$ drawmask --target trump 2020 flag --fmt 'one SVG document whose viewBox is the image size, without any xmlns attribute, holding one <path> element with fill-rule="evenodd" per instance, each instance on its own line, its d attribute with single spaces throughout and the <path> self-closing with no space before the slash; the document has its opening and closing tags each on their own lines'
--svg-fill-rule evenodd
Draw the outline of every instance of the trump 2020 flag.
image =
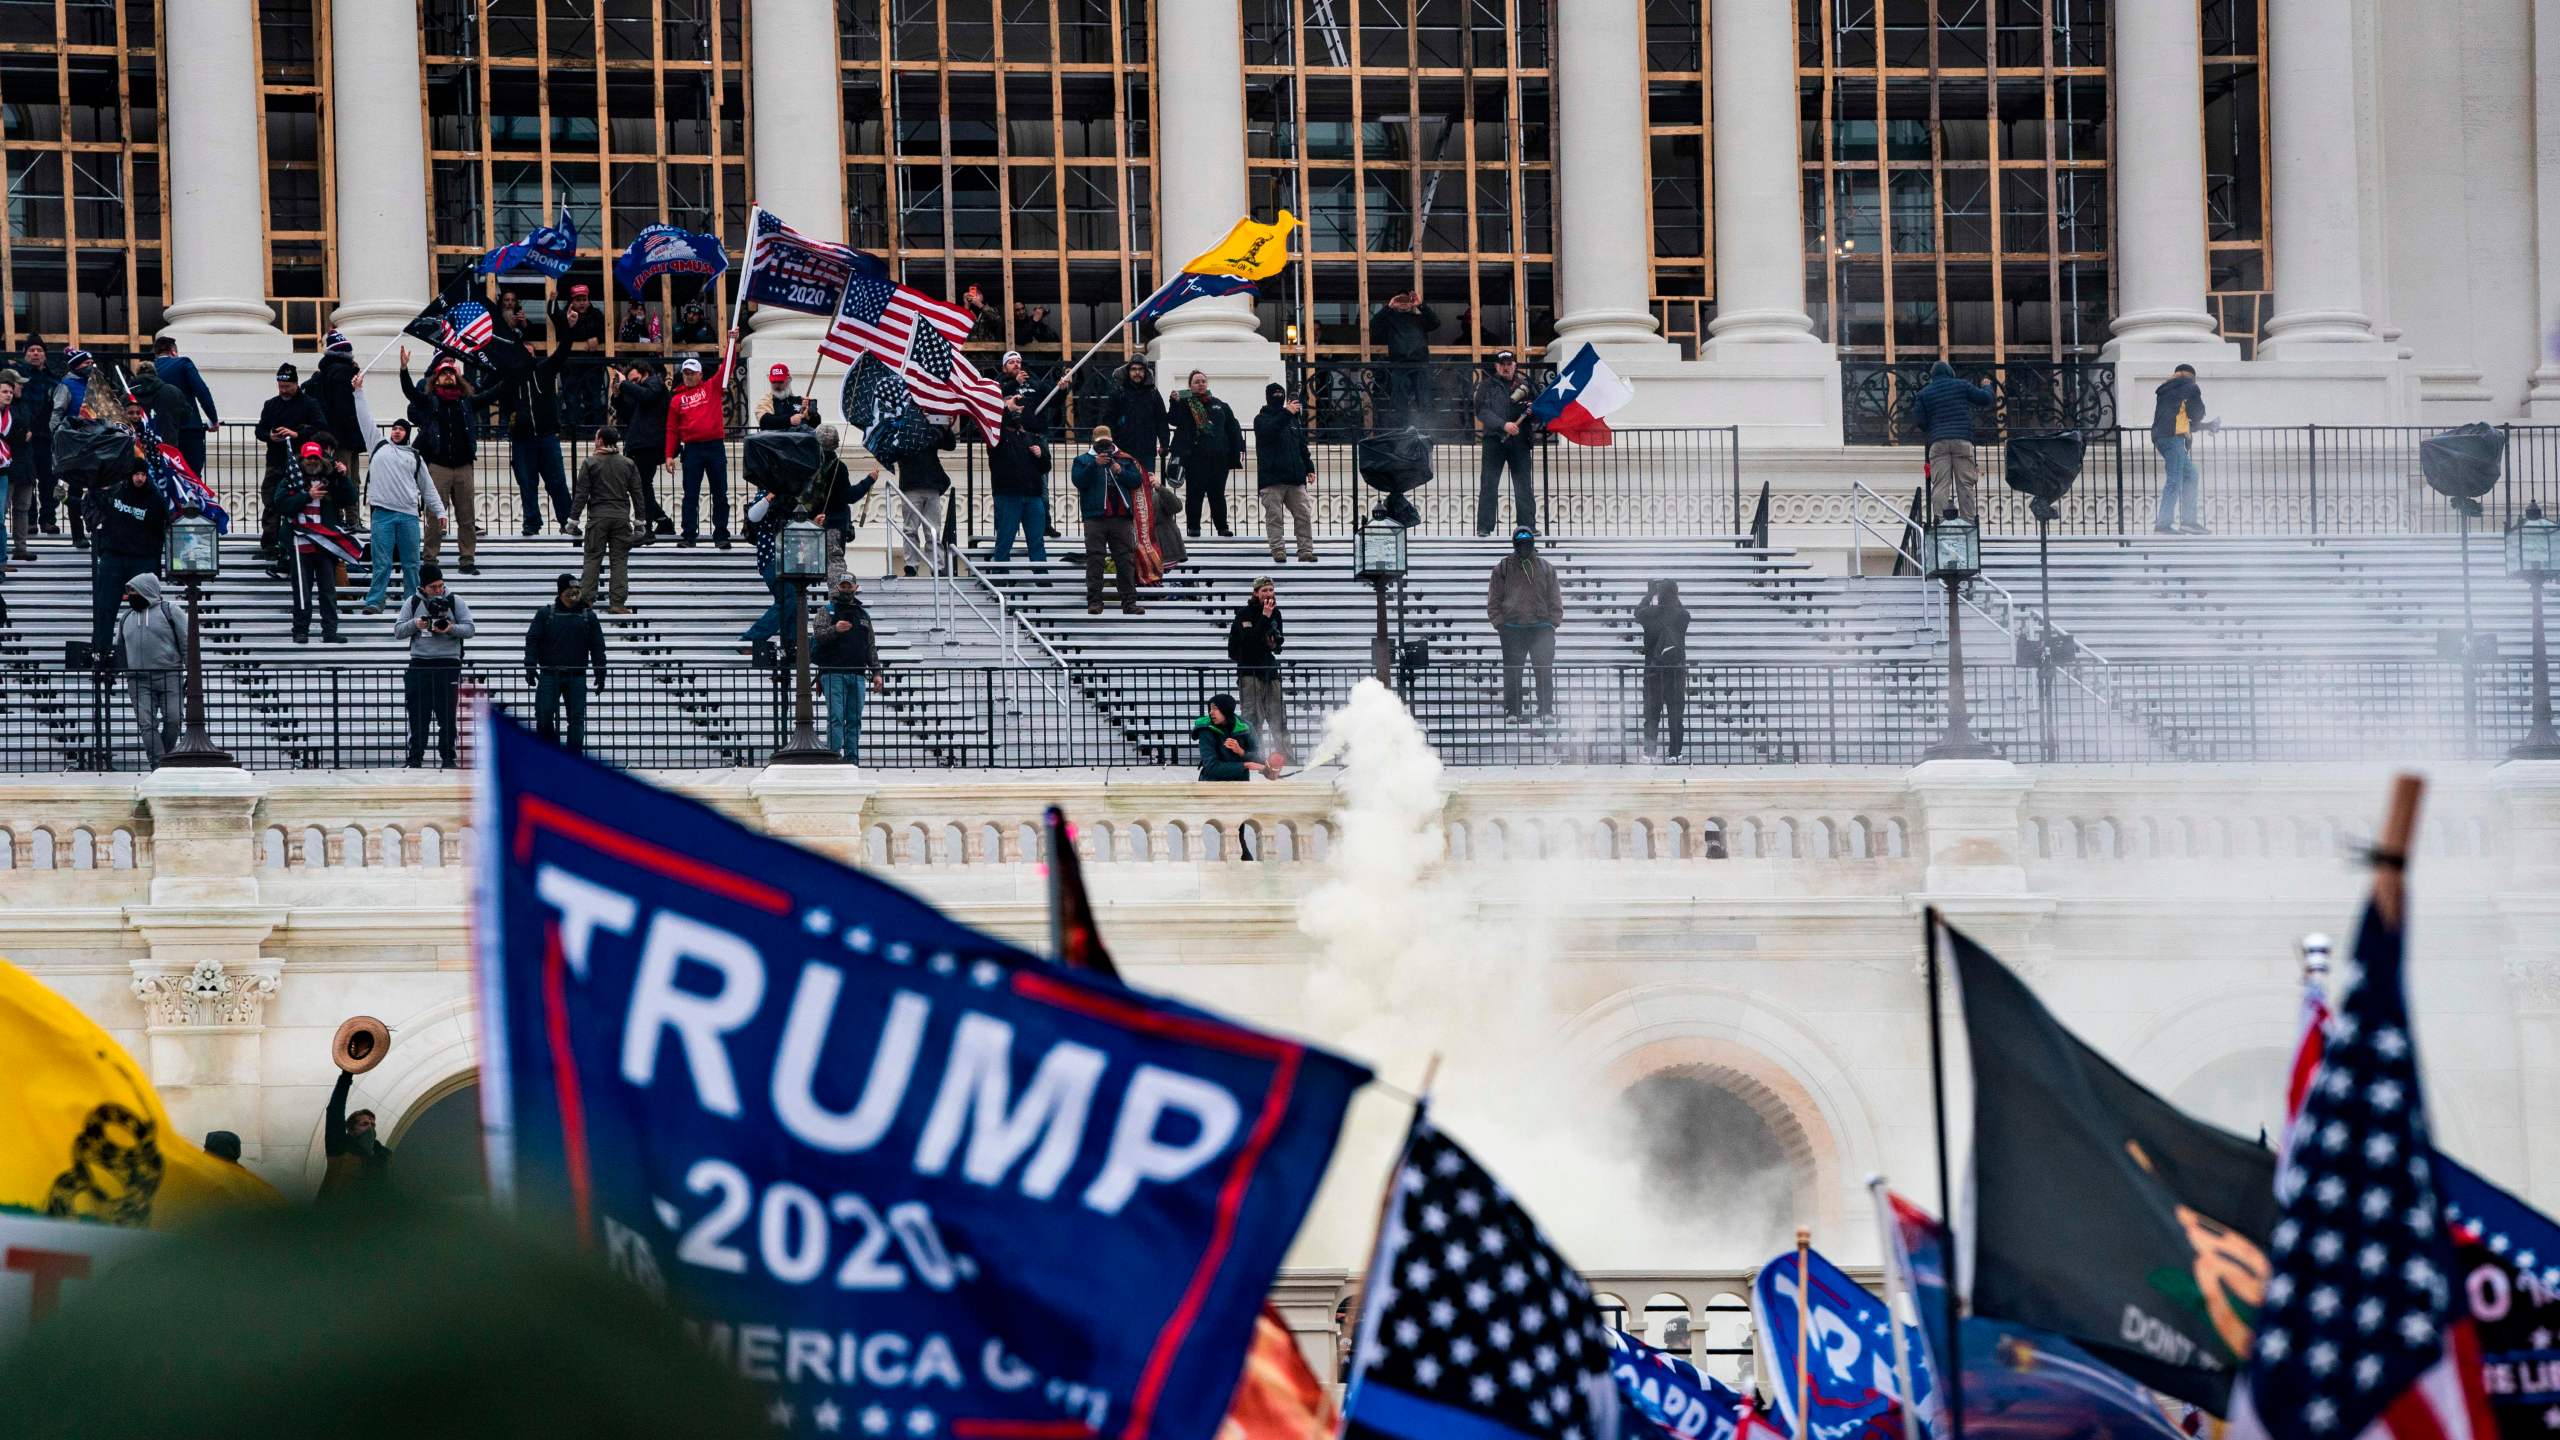
<svg viewBox="0 0 2560 1440">
<path fill-rule="evenodd" d="M 1810 1422 L 1798 1412 L 1798 1260 L 1792 1249 L 1761 1267 L 1751 1297 L 1770 1388 L 1789 1432 L 1806 1440 L 1899 1440 L 1902 1436 L 1890 1312 L 1884 1301 L 1855 1282 L 1817 1252 L 1808 1252 L 1805 1264 L 1810 1325 L 1805 1388 L 1813 1413 Z M 1923 1404 L 1929 1396 L 1929 1376 L 1918 1360 L 1918 1340 L 1904 1328 L 1913 1363 L 1912 1387 Z"/>
<path fill-rule="evenodd" d="M 1613 436 L 1605 417 L 1621 409 L 1633 396 L 1632 387 L 1606 364 L 1593 345 L 1586 343 L 1531 405 L 1531 414 L 1547 431 L 1584 446 L 1608 446 Z"/>
<path fill-rule="evenodd" d="M 2444 1217 L 2455 1242 L 2460 1285 L 2476 1334 L 2481 1383 L 2504 1440 L 2545 1440 L 2560 1435 L 2560 1224 L 2439 1153 L 2433 1162 Z"/>
<path fill-rule="evenodd" d="M 783 1434 L 1209 1439 L 1227 1411 L 1268 1285 L 1323 1172 L 1361 1066 L 1195 1009 L 1044 963 L 876 879 L 742 826 L 699 804 L 550 746 L 494 711 L 483 725 L 478 932 L 483 1104 L 493 1196 L 532 1223 L 583 1243 L 668 1300 L 716 1354 L 771 1392 L 770 1417 Z"/>
</svg>

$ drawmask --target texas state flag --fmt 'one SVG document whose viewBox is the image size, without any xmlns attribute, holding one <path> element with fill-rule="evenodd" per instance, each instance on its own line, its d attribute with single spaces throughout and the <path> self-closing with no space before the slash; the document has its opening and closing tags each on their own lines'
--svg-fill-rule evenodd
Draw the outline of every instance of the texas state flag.
<svg viewBox="0 0 2560 1440">
<path fill-rule="evenodd" d="M 1592 344 L 1586 343 L 1531 406 L 1531 414 L 1547 431 L 1584 446 L 1607 446 L 1613 442 L 1605 417 L 1621 408 L 1633 397 L 1632 387 L 1605 364 Z"/>
</svg>

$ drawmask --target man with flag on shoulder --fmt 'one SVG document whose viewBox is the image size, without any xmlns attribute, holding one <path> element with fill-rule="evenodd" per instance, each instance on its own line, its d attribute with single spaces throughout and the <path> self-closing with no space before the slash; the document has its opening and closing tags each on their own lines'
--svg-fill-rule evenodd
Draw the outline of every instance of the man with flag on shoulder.
<svg viewBox="0 0 2560 1440">
<path fill-rule="evenodd" d="M 337 566 L 353 543 L 345 533 L 357 504 L 355 487 L 343 464 L 332 461 L 321 436 L 303 441 L 289 492 L 275 497 L 277 508 L 287 513 L 292 542 L 293 572 L 292 610 L 294 644 L 308 644 L 315 609 L 319 616 L 323 644 L 346 644 L 338 625 Z"/>
</svg>

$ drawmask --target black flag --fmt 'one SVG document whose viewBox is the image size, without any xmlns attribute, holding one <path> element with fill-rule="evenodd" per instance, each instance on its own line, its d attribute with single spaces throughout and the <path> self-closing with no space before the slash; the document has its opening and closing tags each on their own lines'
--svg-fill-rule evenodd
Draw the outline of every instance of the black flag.
<svg viewBox="0 0 2560 1440">
<path fill-rule="evenodd" d="M 1082 878 L 1080 857 L 1074 846 L 1073 832 L 1060 807 L 1053 805 L 1045 810 L 1044 829 L 1048 846 L 1048 870 L 1053 959 L 1068 968 L 1093 972 L 1111 979 L 1119 979 L 1119 969 L 1099 936 L 1098 922 Z"/>
<path fill-rule="evenodd" d="M 2149 1387 L 2221 1414 L 2248 1350 L 2269 1271 L 2264 1248 L 2275 1219 L 2274 1158 L 2248 1140 L 2191 1118 L 2134 1081 L 2064 1028 L 2013 973 L 1965 935 L 1941 927 L 1959 981 L 1974 1080 L 1973 1204 L 1967 1236 L 1973 1313 L 2060 1333 Z"/>
</svg>

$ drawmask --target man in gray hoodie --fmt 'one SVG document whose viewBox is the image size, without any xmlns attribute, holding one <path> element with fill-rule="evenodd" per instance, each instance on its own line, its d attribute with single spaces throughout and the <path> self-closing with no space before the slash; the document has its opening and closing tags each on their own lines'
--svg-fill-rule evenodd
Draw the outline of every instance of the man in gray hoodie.
<svg viewBox="0 0 2560 1440">
<path fill-rule="evenodd" d="M 403 680 L 407 728 L 406 768 L 422 768 L 429 718 L 436 722 L 441 767 L 452 770 L 458 763 L 457 711 L 464 642 L 477 631 L 470 609 L 459 597 L 448 593 L 440 565 L 428 562 L 420 568 L 421 589 L 406 598 L 393 626 L 393 637 L 410 642 L 410 656 Z"/>
<path fill-rule="evenodd" d="M 127 681 L 131 706 L 149 764 L 156 768 L 166 751 L 176 743 L 182 726 L 187 623 L 183 609 L 165 595 L 159 578 L 147 571 L 130 577 L 122 592 L 123 607 L 114 630 L 114 644 Z"/>
</svg>

